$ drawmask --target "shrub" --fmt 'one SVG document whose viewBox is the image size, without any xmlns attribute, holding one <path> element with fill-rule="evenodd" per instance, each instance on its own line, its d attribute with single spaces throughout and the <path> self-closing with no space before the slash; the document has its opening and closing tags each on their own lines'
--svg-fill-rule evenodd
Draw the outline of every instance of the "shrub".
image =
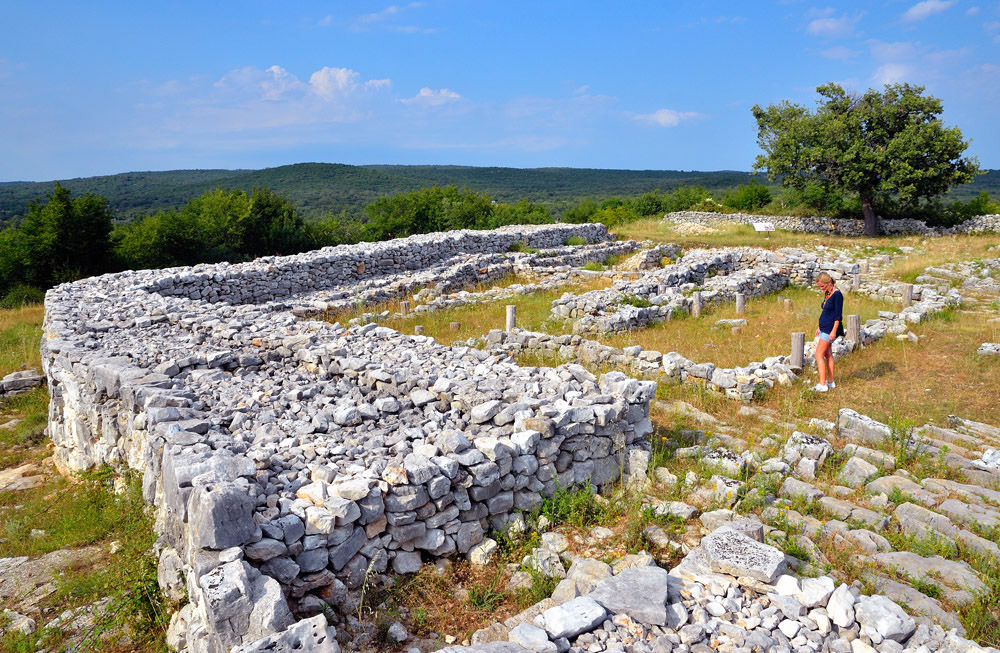
<svg viewBox="0 0 1000 653">
<path fill-rule="evenodd" d="M 654 305 L 647 299 L 634 295 L 624 295 L 619 301 L 619 303 L 633 306 L 639 308 L 647 308 Z"/>
<path fill-rule="evenodd" d="M 44 292 L 32 286 L 25 284 L 17 284 L 9 290 L 0 302 L 0 308 L 10 309 L 43 302 L 45 296 Z"/>
<path fill-rule="evenodd" d="M 723 205 L 742 211 L 751 211 L 759 209 L 771 202 L 771 194 L 768 188 L 751 180 L 748 185 L 741 185 L 733 191 L 725 193 L 723 201 Z"/>
<path fill-rule="evenodd" d="M 536 253 L 539 251 L 536 249 L 530 248 L 522 241 L 515 241 L 508 249 L 509 252 L 532 253 Z"/>
<path fill-rule="evenodd" d="M 579 246 L 584 245 L 588 242 L 582 237 L 578 236 L 574 236 L 567 239 L 566 245 L 571 246 Z"/>
</svg>

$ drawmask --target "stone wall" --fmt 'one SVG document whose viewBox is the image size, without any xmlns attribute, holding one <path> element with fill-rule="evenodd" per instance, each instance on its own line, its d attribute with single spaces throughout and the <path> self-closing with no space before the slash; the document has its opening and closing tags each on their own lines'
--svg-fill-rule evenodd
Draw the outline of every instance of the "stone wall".
<svg viewBox="0 0 1000 653">
<path fill-rule="evenodd" d="M 685 222 L 713 226 L 728 224 L 749 224 L 755 222 L 770 222 L 778 229 L 790 231 L 831 235 L 864 236 L 864 221 L 860 219 L 839 219 L 815 216 L 802 217 L 794 216 L 769 216 L 739 213 L 727 214 L 707 212 L 682 211 L 666 214 L 665 220 L 675 222 Z M 965 233 L 1000 232 L 1000 215 L 986 215 L 973 218 L 953 227 L 945 228 L 929 226 L 921 220 L 911 219 L 885 220 L 881 221 L 881 233 L 891 235 L 917 234 L 922 235 L 939 235 Z"/>
<path fill-rule="evenodd" d="M 470 252 L 505 251 L 518 240 L 530 247 L 563 246 L 572 235 L 600 241 L 608 236 L 603 225 L 510 227 L 494 232 L 454 232 L 230 265 L 109 274 L 54 288 L 47 294 L 42 357 L 51 395 L 49 428 L 59 469 L 69 473 L 105 463 L 142 473 L 145 499 L 156 506 L 160 582 L 169 597 L 188 601 L 171 622 L 168 639 L 177 649 L 194 651 L 259 650 L 280 631 L 295 633 L 314 627 L 294 618 L 314 615 L 326 606 L 349 611 L 347 589 L 361 586 L 367 574 L 414 571 L 423 560 L 472 553 L 490 529 L 501 528 L 562 486 L 580 482 L 602 485 L 627 470 L 629 449 L 644 446 L 655 383 L 609 373 L 597 378 L 578 365 L 560 369 L 522 368 L 474 349 L 448 347 L 373 325 L 351 329 L 298 318 L 289 309 L 320 288 L 370 290 L 425 265 L 455 265 Z"/>
<path fill-rule="evenodd" d="M 749 298 L 774 293 L 789 284 L 810 285 L 820 272 L 827 272 L 835 279 L 843 279 L 859 271 L 858 263 L 836 257 L 824 258 L 798 249 L 788 248 L 775 252 L 758 248 L 743 247 L 719 250 L 692 250 L 685 253 L 675 264 L 644 272 L 636 278 L 617 281 L 613 288 L 566 296 L 553 303 L 552 312 L 555 317 L 575 319 L 573 331 L 580 334 L 631 331 L 670 318 L 675 311 L 690 312 L 693 302 L 692 292 L 698 291 L 702 304 L 734 301 L 738 292 Z"/>
</svg>

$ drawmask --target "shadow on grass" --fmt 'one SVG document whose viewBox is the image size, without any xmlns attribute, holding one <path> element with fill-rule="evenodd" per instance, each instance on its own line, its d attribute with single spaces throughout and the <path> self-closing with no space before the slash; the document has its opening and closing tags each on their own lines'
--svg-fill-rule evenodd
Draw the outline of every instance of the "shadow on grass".
<svg viewBox="0 0 1000 653">
<path fill-rule="evenodd" d="M 847 380 L 873 380 L 895 372 L 897 368 L 895 364 L 886 361 L 882 361 L 866 367 L 856 370 L 847 377 Z"/>
</svg>

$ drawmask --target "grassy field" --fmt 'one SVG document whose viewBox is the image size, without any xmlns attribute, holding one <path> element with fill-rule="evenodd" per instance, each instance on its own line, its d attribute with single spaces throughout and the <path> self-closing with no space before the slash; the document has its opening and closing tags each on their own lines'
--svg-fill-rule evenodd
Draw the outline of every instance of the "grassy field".
<svg viewBox="0 0 1000 653">
<path fill-rule="evenodd" d="M 793 310 L 789 311 L 778 305 L 775 294 L 747 300 L 745 318 L 748 324 L 734 335 L 730 327 L 716 326 L 717 320 L 738 318 L 733 302 L 706 306 L 700 318 L 692 318 L 686 313 L 681 313 L 680 317 L 645 329 L 620 334 L 597 337 L 602 342 L 620 348 L 633 345 L 663 353 L 674 351 L 696 362 L 711 361 L 719 367 L 743 366 L 770 356 L 787 355 L 790 351 L 790 334 L 795 331 L 805 332 L 807 339 L 812 339 L 820 311 L 821 295 L 816 289 L 797 287 L 789 287 L 776 294 L 792 300 Z M 859 314 L 862 321 L 876 317 L 879 310 L 898 310 L 900 306 L 871 299 L 862 295 L 845 294 L 845 314 Z"/>
<path fill-rule="evenodd" d="M 568 332 L 569 326 L 563 322 L 553 322 L 549 320 L 552 303 L 566 292 L 580 293 L 608 287 L 611 281 L 599 277 L 579 283 L 569 284 L 557 290 L 539 292 L 528 295 L 520 295 L 495 303 L 478 303 L 420 314 L 415 312 L 406 317 L 379 321 L 380 325 L 394 329 L 402 333 L 413 334 L 415 325 L 423 325 L 425 335 L 434 337 L 437 341 L 446 344 L 470 338 L 477 338 L 493 329 L 505 329 L 506 304 L 517 305 L 517 324 L 519 328 L 558 333 Z M 364 312 L 399 311 L 399 301 L 362 309 L 324 315 L 328 321 L 342 323 Z M 452 330 L 450 325 L 453 321 L 460 324 L 459 330 Z M 499 285 L 490 287 L 505 287 L 513 284 L 505 281 Z M 469 289 L 476 292 L 485 289 L 481 287 Z"/>
<path fill-rule="evenodd" d="M 43 599 L 39 607 L 47 616 L 39 626 L 61 612 L 109 599 L 108 605 L 88 633 L 66 632 L 56 628 L 41 628 L 31 635 L 9 633 L 0 638 L 0 651 L 60 650 L 69 645 L 75 650 L 118 652 L 165 650 L 164 638 L 168 615 L 156 581 L 156 558 L 150 553 L 155 539 L 151 518 L 142 499 L 139 478 L 128 479 L 116 489 L 110 469 L 97 470 L 71 480 L 58 475 L 48 459 L 52 456 L 43 433 L 47 422 L 48 392 L 44 387 L 0 401 L 0 425 L 10 425 L 0 429 L 0 470 L 32 463 L 45 480 L 38 488 L 15 492 L 0 492 L 0 557 L 23 556 L 35 557 L 59 550 L 95 545 L 99 553 L 59 573 L 54 591 Z M 0 311 L 0 374 L 6 374 L 25 365 L 40 369 L 39 349 L 43 308 L 39 305 Z M 1 607 L 18 608 L 15 602 Z"/>
</svg>

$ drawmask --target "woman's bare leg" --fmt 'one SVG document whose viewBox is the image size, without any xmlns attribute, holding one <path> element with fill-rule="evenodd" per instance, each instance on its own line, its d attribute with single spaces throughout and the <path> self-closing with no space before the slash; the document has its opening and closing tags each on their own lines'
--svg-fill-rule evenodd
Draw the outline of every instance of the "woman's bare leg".
<svg viewBox="0 0 1000 653">
<path fill-rule="evenodd" d="M 827 352 L 827 359 L 828 369 L 827 382 L 830 383 L 835 381 L 834 376 L 834 357 L 832 353 L 832 343 L 828 345 Z"/>
<path fill-rule="evenodd" d="M 826 381 L 828 368 L 827 366 L 826 357 L 830 347 L 830 343 L 821 339 L 818 343 L 816 348 L 815 355 L 819 380 L 819 385 L 826 385 Z"/>
</svg>

